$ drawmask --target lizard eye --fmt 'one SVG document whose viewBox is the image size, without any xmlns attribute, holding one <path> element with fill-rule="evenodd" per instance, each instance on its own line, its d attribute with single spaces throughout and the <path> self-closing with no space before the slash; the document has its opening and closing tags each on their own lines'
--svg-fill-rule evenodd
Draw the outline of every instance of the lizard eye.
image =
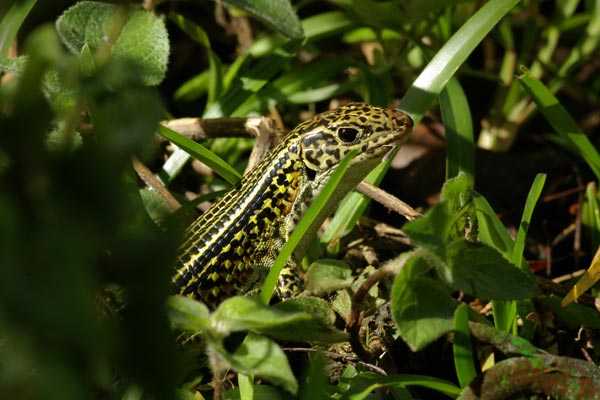
<svg viewBox="0 0 600 400">
<path fill-rule="evenodd" d="M 355 141 L 359 133 L 357 129 L 349 127 L 342 127 L 338 129 L 337 134 L 340 139 L 344 142 L 349 143 Z"/>
</svg>

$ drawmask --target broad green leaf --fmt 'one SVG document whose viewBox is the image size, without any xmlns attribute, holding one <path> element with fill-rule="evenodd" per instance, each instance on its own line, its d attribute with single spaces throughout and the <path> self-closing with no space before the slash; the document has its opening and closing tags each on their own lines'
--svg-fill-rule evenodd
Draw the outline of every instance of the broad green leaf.
<svg viewBox="0 0 600 400">
<path fill-rule="evenodd" d="M 113 55 L 118 58 L 131 59 L 140 67 L 141 77 L 145 84 L 153 86 L 159 84 L 165 77 L 168 61 L 170 49 L 169 45 L 168 34 L 163 20 L 157 17 L 152 12 L 138 11 L 133 13 L 123 28 L 117 40 L 112 49 Z"/>
<path fill-rule="evenodd" d="M 236 296 L 222 302 L 212 316 L 216 326 L 225 333 L 229 333 L 237 331 L 250 330 L 261 331 L 278 326 L 304 322 L 313 319 L 310 315 L 302 312 L 298 313 L 287 313 L 268 306 L 261 303 L 256 297 L 244 296 Z"/>
<path fill-rule="evenodd" d="M 359 19 L 363 21 L 369 21 L 369 26 L 384 27 L 401 30 L 404 24 L 411 22 L 410 18 L 406 14 L 403 9 L 393 2 L 384 2 L 372 0 L 351 1 L 351 7 L 348 8 L 348 11 L 353 14 Z"/>
<path fill-rule="evenodd" d="M 289 365 L 286 355 L 281 349 L 276 342 L 265 337 L 249 333 L 238 349 L 232 354 L 227 353 L 221 354 L 229 363 L 233 370 L 267 380 L 268 381 L 282 387 L 291 393 L 296 394 L 298 389 L 298 384 Z"/>
<path fill-rule="evenodd" d="M 230 7 L 235 7 L 246 11 L 284 35 L 294 39 L 300 39 L 304 37 L 304 33 L 300 22 L 291 5 L 289 0 L 221 0 L 221 2 Z"/>
<path fill-rule="evenodd" d="M 214 325 L 223 333 L 248 330 L 268 335 L 282 340 L 303 341 L 333 342 L 346 340 L 347 336 L 343 333 L 337 331 L 332 328 L 333 319 L 331 311 L 323 300 L 317 299 L 298 299 L 285 302 L 277 306 L 271 307 L 264 305 L 256 297 L 246 297 L 238 296 L 224 301 L 213 314 Z"/>
<path fill-rule="evenodd" d="M 272 307 L 290 313 L 296 313 L 300 312 L 309 314 L 324 325 L 332 327 L 336 320 L 336 316 L 327 301 L 321 298 L 310 296 L 298 296 L 276 304 Z"/>
<path fill-rule="evenodd" d="M 498 217 L 485 198 L 474 191 L 472 195 L 476 211 L 476 215 L 478 226 L 478 233 L 479 239 L 501 253 L 505 259 L 512 259 L 514 252 L 514 243 L 507 230 Z M 502 301 L 492 301 L 494 320 L 496 327 L 504 331 L 516 333 L 516 318 L 517 306 L 515 302 L 511 301 L 506 302 Z"/>
<path fill-rule="evenodd" d="M 454 176 L 447 179 L 442 188 L 440 202 L 449 202 L 451 211 L 456 212 L 462 208 L 471 200 L 470 193 L 471 186 L 469 178 L 465 173 L 460 173 L 456 176 Z"/>
<path fill-rule="evenodd" d="M 13 73 L 20 74 L 24 70 L 28 57 L 26 56 L 20 56 L 6 59 L 0 59 L 0 72 L 5 73 Z"/>
<path fill-rule="evenodd" d="M 442 188 L 440 202 L 446 203 L 451 217 L 450 223 L 451 225 L 448 234 L 447 241 L 457 238 L 461 238 L 468 237 L 469 239 L 477 237 L 477 221 L 475 215 L 475 210 L 472 199 L 472 179 L 466 174 L 461 172 L 456 176 L 448 179 Z"/>
<path fill-rule="evenodd" d="M 167 314 L 172 324 L 178 329 L 189 331 L 203 331 L 209 326 L 210 320 L 209 310 L 203 303 L 183 296 L 172 296 L 167 299 Z"/>
<path fill-rule="evenodd" d="M 326 368 L 326 361 L 325 356 L 319 352 L 310 355 L 310 364 L 304 368 L 308 370 L 304 372 L 303 378 L 301 381 L 300 388 L 297 400 L 327 400 L 331 398 L 328 394 L 328 390 L 332 389 Z"/>
<path fill-rule="evenodd" d="M 394 281 L 391 298 L 392 302 L 392 315 L 399 330 L 400 335 L 413 351 L 418 351 L 438 338 L 452 330 L 453 314 L 458 302 L 450 297 L 450 289 L 437 280 L 432 279 L 428 275 L 430 267 L 421 257 L 412 257 L 400 271 Z"/>
<path fill-rule="evenodd" d="M 94 53 L 108 44 L 112 44 L 110 51 L 114 57 L 131 60 L 140 68 L 141 78 L 146 85 L 157 85 L 162 81 L 165 75 L 169 56 L 169 40 L 164 21 L 150 12 L 141 10 L 133 11 L 110 4 L 91 1 L 82 1 L 71 7 L 58 18 L 56 25 L 58 31 L 64 43 L 74 54 L 79 54 L 86 43 Z M 120 18 L 126 18 L 120 31 L 116 31 Z"/>
<path fill-rule="evenodd" d="M 536 294 L 537 286 L 534 280 L 503 257 L 497 250 L 483 243 L 474 243 L 461 239 L 447 245 L 447 262 L 448 270 L 439 274 L 453 287 L 475 296 L 490 300 L 512 300 L 529 298 Z"/>
<path fill-rule="evenodd" d="M 312 263 L 306 274 L 306 289 L 316 295 L 323 295 L 344 288 L 349 287 L 352 283 L 352 272 L 349 266 L 341 260 L 329 259 L 322 259 Z"/>
<path fill-rule="evenodd" d="M 306 36 L 307 43 L 326 37 L 335 35 L 353 26 L 355 22 L 347 13 L 340 11 L 332 11 L 330 12 L 325 12 L 312 16 L 308 17 L 301 22 Z M 283 45 L 287 40 L 284 36 L 276 34 L 265 37 L 258 38 L 249 49 L 249 53 L 254 57 L 262 57 L 270 53 L 275 49 Z"/>
<path fill-rule="evenodd" d="M 403 231 L 414 243 L 431 251 L 434 253 L 444 257 L 445 244 L 449 237 L 453 221 L 453 216 L 450 202 L 442 202 L 428 210 L 427 213 L 420 218 L 403 225 Z"/>
<path fill-rule="evenodd" d="M 117 10 L 117 6 L 111 4 L 91 1 L 83 1 L 76 4 L 67 10 L 57 19 L 56 28 L 63 42 L 72 53 L 78 54 L 86 43 L 94 52 L 110 41 L 114 42 L 116 38 L 108 36 L 111 32 L 111 25 L 115 22 L 113 19 Z"/>
<path fill-rule="evenodd" d="M 512 259 L 514 243 L 507 230 L 485 198 L 474 191 L 472 194 L 476 210 L 476 214 L 478 223 L 479 237 L 481 241 L 491 246 L 497 250 L 507 259 Z"/>
</svg>

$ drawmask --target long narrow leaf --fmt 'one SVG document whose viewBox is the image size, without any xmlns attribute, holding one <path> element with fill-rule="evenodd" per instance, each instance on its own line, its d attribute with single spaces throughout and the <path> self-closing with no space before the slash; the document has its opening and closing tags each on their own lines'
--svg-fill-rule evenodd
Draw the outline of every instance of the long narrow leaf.
<svg viewBox="0 0 600 400">
<path fill-rule="evenodd" d="M 38 0 L 27 0 L 23 1 L 18 1 L 13 3 L 9 10 L 0 23 L 0 60 L 5 58 L 16 35 L 23 22 L 37 1 Z"/>
<path fill-rule="evenodd" d="M 212 51 L 209 37 L 203 29 L 192 21 L 177 13 L 170 13 L 169 18 L 187 34 L 206 49 L 209 61 L 208 86 L 208 97 L 207 104 L 211 105 L 221 96 L 223 88 L 223 68 L 220 60 L 214 51 Z"/>
<path fill-rule="evenodd" d="M 360 381 L 351 385 L 348 391 L 343 394 L 341 400 L 361 400 L 369 398 L 375 390 L 383 388 L 414 386 L 425 387 L 452 397 L 457 397 L 460 391 L 452 382 L 427 376 L 408 374 L 402 374 L 383 376 L 376 375 L 373 373 L 362 373 L 358 378 L 354 379 Z"/>
<path fill-rule="evenodd" d="M 270 55 L 262 59 L 247 73 L 239 77 L 239 82 L 234 82 L 227 92 L 204 114 L 204 118 L 212 118 L 236 115 L 236 111 L 249 97 L 253 95 L 261 89 L 278 73 L 288 64 L 289 60 L 295 56 L 303 41 L 293 40 L 288 42 L 282 47 L 277 49 Z"/>
<path fill-rule="evenodd" d="M 158 133 L 171 141 L 186 152 L 193 156 L 207 165 L 231 184 L 234 185 L 241 179 L 241 175 L 233 168 L 222 159 L 203 146 L 189 139 L 168 128 L 163 125 L 159 125 L 157 129 Z"/>
<path fill-rule="evenodd" d="M 598 247 L 595 254 L 590 266 L 571 289 L 561 302 L 561 306 L 565 307 L 569 304 L 574 301 L 582 294 L 600 280 L 600 247 Z"/>
<path fill-rule="evenodd" d="M 471 17 L 448 41 L 436 54 L 413 84 L 401 102 L 399 108 L 408 111 L 416 122 L 420 121 L 425 112 L 431 107 L 436 96 L 440 93 L 450 79 L 476 47 L 487 35 L 496 24 L 517 4 L 520 0 L 497 0 L 488 2 Z"/>
<path fill-rule="evenodd" d="M 453 347 L 454 363 L 456 372 L 461 388 L 465 387 L 475 378 L 477 374 L 473 360 L 473 353 L 471 345 L 471 340 L 469 327 L 468 306 L 462 303 L 455 311 L 454 320 L 454 340 Z"/>
<path fill-rule="evenodd" d="M 518 78 L 522 86 L 529 94 L 547 120 L 560 136 L 572 143 L 598 179 L 600 179 L 600 155 L 588 138 L 581 130 L 575 121 L 548 88 L 541 82 L 527 72 Z"/>
<path fill-rule="evenodd" d="M 528 229 L 535 206 L 540 196 L 545 182 L 546 176 L 545 174 L 537 174 L 537 175 L 531 187 L 527 198 L 517 234 L 514 244 L 512 259 L 513 263 L 521 268 L 526 274 L 531 274 L 531 271 L 528 267 L 527 263 L 524 262 L 523 253 Z"/>
<path fill-rule="evenodd" d="M 461 172 L 465 174 L 471 187 L 474 185 L 475 163 L 475 151 L 473 133 L 473 127 L 469 105 L 464 92 L 460 84 L 456 78 L 452 78 L 440 94 L 439 98 L 442 117 L 444 123 L 446 135 L 446 180 L 457 176 Z"/>
<path fill-rule="evenodd" d="M 598 203 L 598 194 L 596 182 L 589 182 L 586 188 L 585 197 L 585 201 L 587 205 L 587 220 L 589 225 L 590 239 L 592 246 L 592 250 L 600 246 L 600 207 Z"/>
</svg>

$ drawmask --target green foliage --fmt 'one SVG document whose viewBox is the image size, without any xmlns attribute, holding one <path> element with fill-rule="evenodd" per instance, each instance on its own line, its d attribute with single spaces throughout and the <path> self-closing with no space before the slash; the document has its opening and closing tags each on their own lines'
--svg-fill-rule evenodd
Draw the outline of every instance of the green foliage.
<svg viewBox="0 0 600 400">
<path fill-rule="evenodd" d="M 0 151 L 7 162 L 0 174 L 0 230 L 2 259 L 0 263 L 0 320 L 1 330 L 0 396 L 10 398 L 17 393 L 30 398 L 82 398 L 99 390 L 115 395 L 125 388 L 111 378 L 115 371 L 129 382 L 137 382 L 148 394 L 168 398 L 175 390 L 177 363 L 171 334 L 165 316 L 158 313 L 168 292 L 168 261 L 174 249 L 174 241 L 159 231 L 150 223 L 138 197 L 130 165 L 131 156 L 145 153 L 160 115 L 160 99 L 145 87 L 130 64 L 112 58 L 98 68 L 92 79 L 83 78 L 73 57 L 62 50 L 56 33 L 47 25 L 31 33 L 25 47 L 27 56 L 16 87 L 0 87 Z M 43 92 L 45 75 L 50 70 L 57 71 L 62 80 L 68 80 L 77 106 L 58 121 Z M 83 104 L 87 104 L 96 132 L 95 140 L 80 142 L 71 127 L 69 119 L 83 111 Z M 128 303 L 119 319 L 109 318 L 110 307 L 98 307 L 110 300 L 107 283 L 116 283 L 127 288 L 121 294 Z M 174 366 L 168 371 L 157 372 L 166 364 Z"/>
<path fill-rule="evenodd" d="M 533 211 L 541 196 L 545 175 L 536 177 L 524 206 L 515 241 L 486 198 L 474 190 L 476 170 L 474 144 L 497 151 L 509 150 L 534 117 L 536 128 L 556 131 L 540 139 L 568 150 L 584 169 L 600 177 L 600 162 L 594 142 L 576 122 L 581 117 L 576 98 L 595 103 L 600 83 L 593 75 L 583 84 L 572 78 L 591 65 L 598 48 L 600 12 L 597 2 L 557 1 L 543 4 L 524 0 L 491 0 L 482 7 L 471 1 L 330 1 L 327 6 L 311 1 L 221 1 L 233 16 L 254 19 L 251 45 L 234 54 L 232 41 L 214 21 L 211 1 L 189 1 L 146 9 L 84 0 L 65 10 L 31 0 L 0 5 L 0 73 L 17 75 L 0 85 L 0 397 L 7 398 L 193 398 L 211 396 L 198 389 L 214 373 L 217 382 L 229 370 L 239 373 L 239 387 L 224 391 L 224 399 L 377 398 L 413 399 L 428 398 L 422 387 L 451 398 L 473 398 L 481 388 L 502 389 L 506 381 L 524 381 L 528 386 L 507 389 L 567 397 L 568 387 L 597 398 L 599 372 L 587 363 L 567 357 L 545 355 L 531 343 L 508 332 L 533 339 L 544 332 L 544 321 L 528 322 L 525 316 L 553 314 L 553 329 L 598 328 L 598 312 L 575 303 L 563 309 L 555 296 L 539 296 L 524 256 Z M 276 109 L 288 127 L 299 121 L 300 111 L 319 111 L 330 101 L 357 99 L 380 105 L 398 104 L 418 123 L 425 113 L 434 114 L 437 100 L 446 134 L 446 178 L 440 202 L 402 229 L 417 248 L 398 256 L 383 267 L 395 273 L 391 290 L 381 280 L 359 304 L 355 297 L 376 268 L 366 267 L 360 277 L 345 261 L 320 259 L 305 274 L 311 293 L 336 297 L 331 303 L 308 296 L 266 307 L 278 273 L 297 244 L 302 255 L 312 241 L 317 259 L 323 252 L 314 241 L 314 221 L 368 172 L 339 169 L 283 251 L 262 291 L 262 298 L 231 298 L 212 311 L 200 303 L 168 294 L 177 237 L 168 212 L 154 191 L 139 188 L 130 163 L 134 155 L 164 170 L 160 178 L 176 192 L 189 182 L 183 170 L 192 153 L 232 185 L 241 177 L 229 162 L 245 158 L 244 146 L 194 143 L 157 124 L 161 119 L 192 103 L 195 117 L 245 116 Z M 425 352 L 452 331 L 455 371 L 461 386 L 441 378 L 403 372 L 381 376 L 365 369 L 380 360 L 359 364 L 353 354 L 340 356 L 345 364 L 330 367 L 329 353 L 314 353 L 302 364 L 288 357 L 276 340 L 328 344 L 349 339 L 339 329 L 358 313 L 369 314 L 389 300 L 393 323 L 380 316 L 363 327 L 365 342 L 383 341 L 388 335 L 414 352 Z M 320 240 L 321 247 L 332 246 L 355 226 L 370 200 L 354 192 L 342 203 Z M 582 214 L 593 251 L 599 242 L 596 182 L 588 183 Z M 482 374 L 470 334 L 510 356 Z M 468 320 L 486 321 L 463 304 L 473 299 L 492 300 L 495 328 L 470 325 Z M 62 16 L 51 26 L 27 27 L 29 12 L 43 6 Z M 529 372 L 547 376 L 548 365 L 561 376 L 553 393 L 535 380 L 519 380 Z M 180 148 L 158 162 L 153 134 L 157 131 Z M 483 67 L 470 53 L 478 52 L 485 37 L 487 49 L 497 53 L 497 65 Z M 483 80 L 492 90 L 479 97 L 464 78 Z M 377 165 L 367 179 L 378 184 L 390 163 Z M 16 57 L 5 58 L 15 37 L 25 51 Z M 186 340 L 177 351 L 172 327 Z M 490 104 L 483 113 L 478 103 L 483 96 Z M 565 86 L 580 96 L 563 96 Z M 182 62 L 194 65 L 178 75 Z M 380 359 L 390 363 L 388 347 Z M 213 190 L 226 186 L 215 178 Z M 412 367 L 402 359 L 394 367 Z M 527 72 L 515 79 L 522 64 Z M 480 132 L 474 117 L 484 121 Z"/>
<path fill-rule="evenodd" d="M 272 27 L 283 34 L 293 39 L 300 39 L 304 36 L 302 27 L 298 18 L 288 0 L 256 0 L 252 1 L 244 0 L 224 0 L 223 3 L 231 7 L 238 8 L 246 11 Z"/>
<path fill-rule="evenodd" d="M 135 62 L 138 66 L 138 72 L 143 82 L 147 85 L 157 85 L 165 78 L 169 53 L 169 45 L 167 32 L 163 21 L 146 11 L 122 8 L 110 4 L 90 1 L 81 1 L 63 13 L 56 23 L 56 28 L 64 43 L 74 54 L 79 54 L 86 44 L 94 52 L 100 51 L 100 56 L 107 57 L 102 53 L 107 51 L 116 59 L 125 59 Z"/>
<path fill-rule="evenodd" d="M 472 191 L 468 186 L 468 180 L 463 174 L 446 182 L 442 192 L 441 202 L 429 210 L 423 217 L 404 226 L 403 231 L 420 248 L 407 255 L 407 261 L 397 262 L 400 269 L 395 281 L 392 297 L 393 315 L 403 338 L 415 352 L 452 329 L 453 314 L 457 303 L 450 296 L 452 289 L 488 300 L 512 300 L 531 298 L 538 290 L 533 279 L 504 257 L 492 246 L 477 240 L 477 229 L 476 204 L 472 199 Z M 428 273 L 431 268 L 447 287 L 429 277 Z"/>
<path fill-rule="evenodd" d="M 331 312 L 321 299 L 311 298 L 294 299 L 275 307 L 264 306 L 256 297 L 234 297 L 224 301 L 211 315 L 205 306 L 198 302 L 184 297 L 171 297 L 168 303 L 169 317 L 176 328 L 201 336 L 215 373 L 230 368 L 239 373 L 250 374 L 267 380 L 282 387 L 292 393 L 296 393 L 299 385 L 292 373 L 285 355 L 274 341 L 258 334 L 267 335 L 281 340 L 331 342 L 346 340 L 346 335 L 333 329 Z M 240 346 L 232 353 L 227 351 L 224 340 L 233 333 L 250 331 Z"/>
</svg>

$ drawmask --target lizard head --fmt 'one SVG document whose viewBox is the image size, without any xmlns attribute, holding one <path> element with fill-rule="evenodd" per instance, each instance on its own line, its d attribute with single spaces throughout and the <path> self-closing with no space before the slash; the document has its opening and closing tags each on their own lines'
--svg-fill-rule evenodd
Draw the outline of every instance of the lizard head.
<svg viewBox="0 0 600 400">
<path fill-rule="evenodd" d="M 298 126 L 295 131 L 300 137 L 301 157 L 309 171 L 317 175 L 328 172 L 340 162 L 350 151 L 356 149 L 360 152 L 351 160 L 351 165 L 358 164 L 364 161 L 382 157 L 394 147 L 403 143 L 408 137 L 412 129 L 413 122 L 408 115 L 400 111 L 377 107 L 362 103 L 351 103 L 342 107 L 319 114 Z"/>
</svg>

